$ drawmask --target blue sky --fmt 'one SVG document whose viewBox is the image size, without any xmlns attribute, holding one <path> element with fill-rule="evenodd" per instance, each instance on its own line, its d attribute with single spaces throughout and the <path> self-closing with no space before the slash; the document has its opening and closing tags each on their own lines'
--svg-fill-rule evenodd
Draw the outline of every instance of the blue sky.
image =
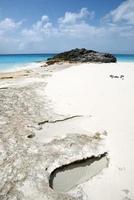
<svg viewBox="0 0 134 200">
<path fill-rule="evenodd" d="M 105 52 L 118 53 L 134 53 L 134 0 L 93 0 L 22 0 L 0 0 L 0 53 L 41 53 L 58 52 L 78 47 L 83 47 Z"/>
</svg>

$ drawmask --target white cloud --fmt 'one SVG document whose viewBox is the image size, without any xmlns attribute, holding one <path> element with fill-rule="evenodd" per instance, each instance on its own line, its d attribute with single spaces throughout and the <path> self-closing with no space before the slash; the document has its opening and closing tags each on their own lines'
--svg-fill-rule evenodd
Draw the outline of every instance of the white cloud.
<svg viewBox="0 0 134 200">
<path fill-rule="evenodd" d="M 64 17 L 59 18 L 59 23 L 64 24 L 74 24 L 82 20 L 83 20 L 88 17 L 91 18 L 93 18 L 94 14 L 93 10 L 92 12 L 89 12 L 87 8 L 82 8 L 79 13 L 70 12 L 66 12 L 64 16 Z"/>
<path fill-rule="evenodd" d="M 134 26 L 134 0 L 127 0 L 125 1 L 116 8 L 116 9 L 112 11 L 104 17 L 105 20 L 110 21 L 114 23 L 121 23 L 126 22 L 128 24 L 133 24 Z"/>
<path fill-rule="evenodd" d="M 29 28 L 24 28 L 22 31 L 22 36 L 25 37 L 31 37 L 30 40 L 38 41 L 42 40 L 43 37 L 49 37 L 55 30 L 52 24 L 49 20 L 49 17 L 45 15 L 43 15 L 40 20 L 36 22 L 36 23 L 32 25 L 32 27 L 28 29 Z"/>
<path fill-rule="evenodd" d="M 34 24 L 33 27 L 34 30 L 38 30 L 43 27 L 47 25 L 46 24 L 50 23 L 49 22 L 49 17 L 45 15 L 44 14 L 41 18 L 41 20 L 37 21 L 38 22 Z"/>
<path fill-rule="evenodd" d="M 128 0 L 123 3 L 116 9 L 112 11 L 105 16 L 105 22 L 97 26 L 89 24 L 89 20 L 94 16 L 94 12 L 89 12 L 87 8 L 83 8 L 78 12 L 66 12 L 64 16 L 58 19 L 57 18 L 57 23 L 53 24 L 50 20 L 48 16 L 44 15 L 36 22 L 30 27 L 28 28 L 23 25 L 19 31 L 15 31 L 15 34 L 9 34 L 8 36 L 4 33 L 3 37 L 0 40 L 3 44 L 0 48 L 0 52 L 4 46 L 4 40 L 8 51 L 10 44 L 16 47 L 16 51 L 23 52 L 50 52 L 63 51 L 71 48 L 80 47 L 84 47 L 89 49 L 93 49 L 101 51 L 127 52 L 128 53 L 134 51 L 133 43 L 134 39 L 134 32 L 133 19 L 129 16 L 132 16 L 133 12 L 128 12 L 128 6 L 132 0 Z M 21 22 L 16 22 L 12 19 L 6 19 L 0 22 L 0 30 L 14 30 L 21 25 Z M 132 9 L 132 2 L 131 7 Z"/>
<path fill-rule="evenodd" d="M 22 23 L 22 21 L 16 22 L 12 19 L 10 18 L 5 18 L 4 20 L 0 21 L 0 31 L 5 31 L 12 30 L 19 27 Z"/>
</svg>

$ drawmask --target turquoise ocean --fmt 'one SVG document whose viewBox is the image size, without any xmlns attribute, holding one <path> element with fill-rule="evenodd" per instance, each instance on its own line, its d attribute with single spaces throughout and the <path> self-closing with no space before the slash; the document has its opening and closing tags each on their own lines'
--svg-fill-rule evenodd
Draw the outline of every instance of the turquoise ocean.
<svg viewBox="0 0 134 200">
<path fill-rule="evenodd" d="M 40 61 L 44 61 L 51 57 L 52 57 L 56 54 L 8 54 L 0 55 L 0 71 L 10 71 L 18 69 L 29 68 L 33 66 L 33 67 L 40 63 L 38 62 Z M 130 54 L 114 54 L 116 57 L 118 62 L 134 62 L 134 55 Z"/>
<path fill-rule="evenodd" d="M 39 64 L 40 61 L 45 61 L 49 58 L 54 56 L 56 54 L 1 54 L 0 57 L 0 71 L 9 71 L 21 69 L 26 68 L 26 69 L 29 68 L 34 67 Z"/>
</svg>

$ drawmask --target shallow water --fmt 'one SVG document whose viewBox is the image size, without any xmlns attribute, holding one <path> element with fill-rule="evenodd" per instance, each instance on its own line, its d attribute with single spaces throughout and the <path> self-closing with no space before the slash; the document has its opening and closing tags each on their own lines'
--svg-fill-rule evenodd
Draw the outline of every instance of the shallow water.
<svg viewBox="0 0 134 200">
<path fill-rule="evenodd" d="M 117 59 L 117 62 L 134 62 L 134 54 L 114 54 Z"/>
<path fill-rule="evenodd" d="M 0 54 L 0 72 L 3 71 L 9 71 L 21 69 L 26 68 L 26 69 L 30 67 L 31 67 L 36 64 L 36 62 L 44 61 L 51 57 L 52 57 L 56 54 L 50 53 L 51 54 L 47 54 L 43 53 L 45 54 Z M 117 59 L 118 62 L 134 62 L 134 55 L 130 54 L 114 54 Z"/>
<path fill-rule="evenodd" d="M 53 56 L 55 54 L 6 54 L 8 55 L 4 54 L 6 55 L 0 55 L 0 71 L 10 71 L 19 69 L 32 67 L 32 66 L 37 64 L 38 62 L 47 60 L 49 58 Z"/>
<path fill-rule="evenodd" d="M 95 176 L 108 166 L 108 160 L 105 154 L 98 158 L 94 158 L 94 157 L 81 161 L 73 163 L 55 170 L 51 175 L 50 178 L 50 186 L 55 190 L 59 192 L 67 192 L 76 186 L 87 181 L 91 178 Z"/>
</svg>

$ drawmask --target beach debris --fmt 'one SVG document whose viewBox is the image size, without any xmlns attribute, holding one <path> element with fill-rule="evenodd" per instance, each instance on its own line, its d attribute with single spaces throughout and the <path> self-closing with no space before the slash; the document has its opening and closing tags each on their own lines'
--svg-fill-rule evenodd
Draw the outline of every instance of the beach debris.
<svg viewBox="0 0 134 200">
<path fill-rule="evenodd" d="M 6 79 L 13 79 L 13 76 L 2 76 L 4 77 L 0 77 L 1 80 Z"/>
<path fill-rule="evenodd" d="M 12 79 L 22 77 L 26 77 L 30 75 L 31 70 L 21 70 L 19 71 L 5 72 L 0 73 L 0 80 Z"/>
</svg>

